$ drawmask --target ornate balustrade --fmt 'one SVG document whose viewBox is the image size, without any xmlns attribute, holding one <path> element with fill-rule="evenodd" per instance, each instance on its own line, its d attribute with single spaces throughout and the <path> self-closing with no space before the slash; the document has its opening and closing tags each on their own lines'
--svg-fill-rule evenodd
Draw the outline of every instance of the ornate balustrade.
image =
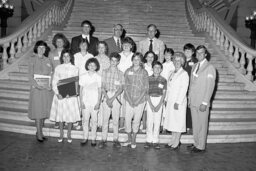
<svg viewBox="0 0 256 171">
<path fill-rule="evenodd" d="M 49 1 L 45 2 L 41 9 L 38 10 L 25 20 L 22 23 L 14 32 L 14 33 L 4 38 L 0 39 L 0 45 L 3 49 L 2 57 L 4 70 L 9 67 L 29 49 L 38 38 L 40 38 L 43 33 L 54 26 L 58 26 L 62 23 L 69 12 L 73 4 L 73 0 L 67 0 L 66 3 L 61 3 L 57 1 Z"/>
<path fill-rule="evenodd" d="M 226 22 L 222 20 L 214 10 L 210 8 L 204 8 L 196 9 L 191 2 L 191 0 L 187 0 L 187 5 L 188 15 L 190 16 L 193 23 L 195 27 L 198 32 L 203 31 L 207 32 L 211 38 L 215 41 L 216 45 L 222 50 L 223 50 L 228 61 L 231 62 L 235 69 L 246 78 L 256 86 L 255 76 L 255 72 L 254 68 L 255 64 L 256 51 L 245 44 L 237 34 Z"/>
</svg>

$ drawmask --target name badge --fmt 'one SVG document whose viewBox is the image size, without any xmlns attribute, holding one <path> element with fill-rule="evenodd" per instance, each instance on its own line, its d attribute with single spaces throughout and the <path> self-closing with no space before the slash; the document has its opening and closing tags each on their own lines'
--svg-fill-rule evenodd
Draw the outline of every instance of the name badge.
<svg viewBox="0 0 256 171">
<path fill-rule="evenodd" d="M 59 60 L 59 56 L 54 56 L 54 60 Z"/>
<path fill-rule="evenodd" d="M 51 67 L 51 64 L 49 63 L 45 64 L 49 67 Z"/>
<path fill-rule="evenodd" d="M 194 78 L 195 77 L 198 77 L 198 74 L 193 73 Z"/>
<path fill-rule="evenodd" d="M 194 64 L 194 62 L 189 62 L 188 64 L 189 66 L 193 66 Z"/>
<path fill-rule="evenodd" d="M 114 82 L 115 85 L 120 85 L 120 82 L 116 80 Z"/>
<path fill-rule="evenodd" d="M 163 84 L 159 83 L 158 87 L 162 89 L 164 86 Z"/>
<path fill-rule="evenodd" d="M 134 72 L 130 71 L 129 70 L 128 75 L 133 75 L 133 73 Z"/>
</svg>

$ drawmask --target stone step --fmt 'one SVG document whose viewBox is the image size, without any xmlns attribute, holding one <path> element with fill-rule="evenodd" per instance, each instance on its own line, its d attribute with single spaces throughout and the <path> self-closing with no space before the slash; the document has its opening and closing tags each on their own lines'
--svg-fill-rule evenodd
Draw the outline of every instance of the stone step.
<svg viewBox="0 0 256 171">
<path fill-rule="evenodd" d="M 12 90 L 10 89 L 20 90 L 24 90 L 28 91 L 30 88 L 29 82 L 28 81 L 12 80 L 1 80 L 0 78 L 0 88 L 8 89 Z"/>
<path fill-rule="evenodd" d="M 214 110 L 216 108 L 234 108 L 232 109 L 242 108 L 255 109 L 256 112 L 256 100 L 254 99 L 231 99 L 227 100 L 223 99 L 215 99 L 212 103 L 212 109 Z"/>
<path fill-rule="evenodd" d="M 118 24 L 116 23 L 122 24 L 124 28 L 138 28 L 142 27 L 147 28 L 148 24 L 152 24 L 152 20 L 151 16 L 144 17 L 140 16 L 132 17 L 134 16 L 128 16 L 122 15 L 124 16 L 107 15 L 103 17 L 92 15 L 81 14 L 82 17 L 86 15 L 88 20 L 92 21 L 93 26 L 100 25 L 104 25 L 108 26 L 113 27 L 113 24 Z M 164 28 L 167 26 L 171 27 L 175 24 L 184 24 L 188 25 L 188 22 L 185 17 L 178 17 L 174 15 L 175 16 L 166 16 L 166 18 L 161 19 L 159 16 L 154 23 L 159 30 L 163 30 L 160 28 Z M 79 18 L 75 16 L 80 15 L 80 14 L 72 14 L 67 23 L 67 25 L 72 26 L 80 26 L 81 22 L 83 21 L 83 17 Z M 167 22 L 165 20 L 172 21 L 171 23 Z"/>
<path fill-rule="evenodd" d="M 256 141 L 256 130 L 252 129 L 253 130 L 243 130 L 213 131 L 209 131 L 209 134 L 207 139 L 207 143 L 223 143 L 246 142 L 251 142 Z M 21 133 L 28 134 L 35 134 L 36 130 L 34 123 L 30 122 L 22 121 L 16 121 L 5 119 L 0 119 L 0 130 L 5 131 Z M 55 137 L 59 137 L 59 129 L 54 129 L 52 124 L 45 124 L 45 127 L 43 128 L 43 132 L 45 136 Z M 193 137 L 194 136 L 185 134 L 181 136 L 181 142 L 184 143 L 193 143 Z M 161 134 L 159 138 L 160 138 L 160 143 L 168 143 L 171 138 L 171 134 Z M 75 139 L 82 139 L 83 135 L 82 131 L 78 130 L 72 130 L 72 138 Z M 144 143 L 146 139 L 146 134 L 138 133 L 136 140 L 139 143 Z M 123 142 L 127 140 L 127 137 L 126 133 L 119 133 L 119 141 Z M 113 137 L 112 133 L 108 133 L 108 141 L 112 141 L 113 140 L 112 135 Z M 101 140 L 101 133 L 97 131 L 97 140 Z M 89 132 L 89 139 L 91 139 L 91 135 Z M 66 134 L 66 129 L 64 134 L 65 136 Z"/>
<path fill-rule="evenodd" d="M 232 83 L 228 82 L 218 82 L 217 84 L 217 88 L 218 92 L 220 90 L 243 90 L 245 85 L 243 84 L 245 83 L 241 83 L 231 82 Z"/>
<path fill-rule="evenodd" d="M 228 114 L 223 114 L 219 116 L 221 117 L 217 117 L 218 114 L 214 113 L 214 111 L 211 111 L 211 118 L 209 124 L 209 129 L 210 131 L 219 130 L 227 130 L 256 129 L 256 123 L 255 125 L 256 120 L 255 116 L 256 114 L 249 113 L 248 111 L 247 116 L 242 116 L 237 113 L 235 113 L 237 116 L 237 118 L 230 118 Z M 8 119 L 21 121 L 34 122 L 33 120 L 28 119 L 27 113 L 25 110 L 21 109 L 13 109 L 3 108 L 5 109 L 0 109 L 0 118 L 3 119 Z M 52 122 L 47 119 L 45 123 L 50 124 L 52 124 Z M 250 117 L 251 115 L 251 119 Z"/>
<path fill-rule="evenodd" d="M 16 80 L 25 81 L 29 81 L 28 74 L 29 73 L 15 72 L 10 72 L 9 75 L 10 80 Z"/>
<path fill-rule="evenodd" d="M 1 98 L 0 101 L 0 108 L 11 108 L 17 110 L 28 110 L 28 102 L 29 104 L 28 100 L 22 100 L 15 98 L 17 99 L 13 98 Z"/>
<path fill-rule="evenodd" d="M 15 98 L 21 100 L 23 99 L 24 100 L 29 98 L 29 91 L 25 90 L 21 90 L 17 89 L 19 90 L 15 89 L 17 90 L 13 89 L 4 89 L 0 88 L 0 98 Z"/>
<path fill-rule="evenodd" d="M 215 99 L 228 99 L 226 100 L 231 99 L 252 99 L 256 100 L 256 92 L 251 92 L 243 90 L 219 90 L 219 88 L 215 95 Z M 255 113 L 256 115 L 256 110 Z M 238 84 L 240 84 L 239 82 Z M 243 84 L 242 82 L 241 84 Z"/>
<path fill-rule="evenodd" d="M 240 118 L 255 119 L 256 117 L 256 113 L 255 111 L 256 109 L 252 109 L 238 108 L 234 110 L 233 108 L 225 108 L 227 109 L 219 108 L 220 109 L 215 108 L 214 110 L 211 110 L 210 117 L 212 119 L 221 119 L 225 118 L 234 119 L 242 119 Z"/>
</svg>

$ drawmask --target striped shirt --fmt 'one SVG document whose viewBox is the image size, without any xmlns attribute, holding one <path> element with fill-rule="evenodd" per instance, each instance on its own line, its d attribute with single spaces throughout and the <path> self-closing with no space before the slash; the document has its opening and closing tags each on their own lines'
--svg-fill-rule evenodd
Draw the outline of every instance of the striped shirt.
<svg viewBox="0 0 256 171">
<path fill-rule="evenodd" d="M 164 77 L 160 76 L 156 77 L 153 75 L 151 76 L 149 76 L 149 90 L 148 92 L 149 96 L 156 97 L 162 96 L 163 95 L 163 91 L 166 90 L 167 90 L 167 81 Z"/>
</svg>

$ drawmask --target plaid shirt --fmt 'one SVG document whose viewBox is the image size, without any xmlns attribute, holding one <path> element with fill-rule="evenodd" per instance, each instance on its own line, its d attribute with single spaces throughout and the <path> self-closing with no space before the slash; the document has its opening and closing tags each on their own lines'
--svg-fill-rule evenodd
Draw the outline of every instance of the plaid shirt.
<svg viewBox="0 0 256 171">
<path fill-rule="evenodd" d="M 121 71 L 117 68 L 114 70 L 113 71 L 110 67 L 108 68 L 104 70 L 103 69 L 102 76 L 102 89 L 105 89 L 103 90 L 114 92 L 112 91 L 117 91 L 120 86 L 124 85 L 124 75 L 122 71 Z"/>
<path fill-rule="evenodd" d="M 131 67 L 127 69 L 124 76 L 125 78 L 125 82 L 124 91 L 126 91 L 126 93 L 130 95 L 132 101 L 136 101 L 142 94 L 146 89 L 147 92 L 149 84 L 148 83 L 148 75 L 147 71 L 143 68 L 142 67 L 136 71 L 134 71 L 133 67 Z M 139 103 L 140 104 L 147 100 L 145 95 Z M 126 95 L 125 94 L 124 97 L 126 101 L 127 99 Z"/>
</svg>

